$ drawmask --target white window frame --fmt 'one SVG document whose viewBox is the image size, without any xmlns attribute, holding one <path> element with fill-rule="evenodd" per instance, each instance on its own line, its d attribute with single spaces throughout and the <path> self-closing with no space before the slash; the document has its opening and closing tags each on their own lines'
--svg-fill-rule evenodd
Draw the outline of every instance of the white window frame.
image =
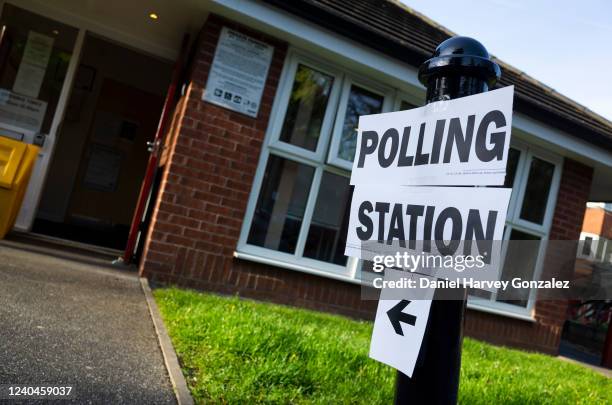
<svg viewBox="0 0 612 405">
<path fill-rule="evenodd" d="M 343 82 L 342 94 L 340 100 L 337 112 L 327 159 L 328 164 L 350 171 L 352 170 L 353 162 L 338 157 L 339 147 L 341 141 L 343 126 L 351 88 L 354 85 L 383 97 L 382 113 L 391 111 L 395 103 L 395 95 L 393 89 L 361 77 L 357 79 L 349 73 L 345 75 Z M 357 136 L 357 130 L 354 135 Z"/>
<path fill-rule="evenodd" d="M 612 246 L 610 246 L 610 239 L 604 238 L 603 237 L 599 239 L 598 244 L 602 245 L 601 252 L 601 256 L 600 260 L 605 263 L 609 263 L 612 264 L 612 252 L 609 252 L 609 250 L 612 250 Z M 607 257 L 605 256 L 608 255 Z"/>
<path fill-rule="evenodd" d="M 401 90 L 397 90 L 396 93 L 392 111 L 400 111 L 401 102 L 404 101 L 413 105 L 417 107 L 424 105 L 425 99 L 424 94 L 418 94 L 418 96 L 416 92 L 409 92 Z"/>
<path fill-rule="evenodd" d="M 581 232 L 580 237 L 580 241 L 578 247 L 577 257 L 589 260 L 594 261 L 598 260 L 598 254 L 600 253 L 599 246 L 601 242 L 605 242 L 605 240 L 600 240 L 600 235 L 595 234 L 587 232 Z M 590 254 L 586 256 L 583 252 L 584 245 L 587 237 L 591 239 Z M 605 251 L 606 250 L 602 251 L 602 255 L 605 255 Z"/>
<path fill-rule="evenodd" d="M 304 257 L 303 253 L 316 203 L 322 177 L 324 171 L 349 177 L 352 163 L 347 167 L 342 165 L 334 165 L 324 159 L 329 153 L 330 139 L 334 130 L 330 128 L 330 116 L 337 121 L 340 113 L 339 105 L 341 96 L 340 89 L 351 89 L 349 83 L 353 83 L 368 90 L 384 96 L 383 110 L 390 109 L 395 101 L 394 92 L 389 88 L 367 79 L 354 80 L 355 75 L 350 72 L 341 73 L 326 61 L 306 55 L 297 49 L 291 48 L 287 53 L 276 96 L 273 103 L 270 120 L 248 202 L 235 257 L 328 277 L 359 284 L 365 284 L 360 278 L 356 277 L 359 261 L 354 258 L 348 258 L 346 266 L 342 266 L 319 260 Z M 248 237 L 261 189 L 270 154 L 314 168 L 313 179 L 294 253 L 288 253 L 249 244 Z M 334 77 L 334 82 L 316 150 L 312 151 L 279 140 L 297 68 L 300 63 Z M 348 101 L 348 93 L 344 98 Z"/>
<path fill-rule="evenodd" d="M 279 83 L 279 92 L 275 99 L 275 103 L 286 108 L 278 108 L 275 115 L 271 115 L 270 124 L 268 130 L 272 135 L 269 144 L 269 146 L 277 150 L 286 152 L 293 155 L 306 157 L 315 160 L 322 160 L 326 150 L 335 117 L 334 111 L 339 99 L 342 82 L 342 74 L 336 69 L 324 62 L 318 62 L 307 56 L 297 52 L 290 52 L 285 60 L 287 64 L 282 73 L 283 77 Z M 305 148 L 280 140 L 281 132 L 287 111 L 287 108 L 294 83 L 296 71 L 299 65 L 303 65 L 330 76 L 333 78 L 333 82 L 328 101 L 328 105 L 323 119 L 320 134 L 315 151 L 311 151 Z"/>
<path fill-rule="evenodd" d="M 541 241 L 536 262 L 534 269 L 533 280 L 540 280 L 545 258 L 545 254 L 555 209 L 562 171 L 563 157 L 517 139 L 512 141 L 511 147 L 519 150 L 520 154 L 513 186 L 513 192 L 510 201 L 505 225 L 504 240 L 508 240 L 513 229 L 540 237 Z M 542 225 L 534 223 L 520 218 L 520 214 L 527 184 L 530 166 L 534 157 L 550 163 L 554 165 L 554 170 Z M 532 319 L 534 315 L 535 301 L 537 293 L 537 289 L 531 289 L 527 301 L 527 307 L 521 307 L 517 305 L 496 301 L 496 293 L 489 299 L 480 298 L 471 296 L 468 299 L 468 307 L 496 313 L 505 313 L 523 319 Z M 501 263 L 504 262 L 507 251 L 507 246 L 503 246 Z"/>
<path fill-rule="evenodd" d="M 281 150 L 276 150 L 269 147 L 262 155 L 256 174 L 241 232 L 238 247 L 238 252 L 257 256 L 275 261 L 279 265 L 288 264 L 307 272 L 322 272 L 353 279 L 354 270 L 348 265 L 342 266 L 309 258 L 303 256 L 303 250 L 305 245 L 310 223 L 315 206 L 319 188 L 325 165 L 321 163 L 315 164 L 310 160 L 298 157 Z M 270 155 L 272 155 L 312 167 L 314 171 L 313 178 L 297 241 L 295 253 L 288 253 L 253 245 L 247 243 L 248 236 L 261 190 L 266 167 Z"/>
</svg>

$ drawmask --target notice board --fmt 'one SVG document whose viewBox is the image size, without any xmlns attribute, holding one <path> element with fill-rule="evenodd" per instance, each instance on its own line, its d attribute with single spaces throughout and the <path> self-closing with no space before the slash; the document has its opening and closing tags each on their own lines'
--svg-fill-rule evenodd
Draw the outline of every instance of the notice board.
<svg viewBox="0 0 612 405">
<path fill-rule="evenodd" d="M 255 118 L 258 113 L 265 83 L 273 54 L 273 47 L 239 32 L 224 27 L 221 32 L 203 96 L 203 100 Z"/>
</svg>

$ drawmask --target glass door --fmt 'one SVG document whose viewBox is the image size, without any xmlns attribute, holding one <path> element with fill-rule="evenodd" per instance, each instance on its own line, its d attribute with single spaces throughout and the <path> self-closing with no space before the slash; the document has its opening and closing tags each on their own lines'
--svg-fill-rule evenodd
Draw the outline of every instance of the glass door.
<svg viewBox="0 0 612 405">
<path fill-rule="evenodd" d="M 39 145 L 41 150 L 15 227 L 28 231 L 33 220 L 42 187 L 55 143 L 55 138 L 63 113 L 70 81 L 75 64 L 72 60 L 79 40 L 82 36 L 78 29 L 42 16 L 10 4 L 4 4 L 0 20 L 0 136 L 8 137 L 27 143 Z"/>
</svg>

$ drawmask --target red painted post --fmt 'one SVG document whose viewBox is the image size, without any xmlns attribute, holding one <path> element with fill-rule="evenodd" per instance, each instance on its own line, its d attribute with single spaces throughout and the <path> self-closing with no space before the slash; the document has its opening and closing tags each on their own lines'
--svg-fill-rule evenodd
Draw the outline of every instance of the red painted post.
<svg viewBox="0 0 612 405">
<path fill-rule="evenodd" d="M 174 65 L 171 81 L 164 103 L 148 162 L 135 209 L 126 245 L 122 259 L 124 264 L 129 264 L 133 256 L 140 225 L 149 196 L 157 169 L 159 157 L 161 149 L 160 146 L 163 140 L 165 130 L 171 114 L 179 79 L 180 79 L 189 42 L 189 35 L 185 33 L 182 43 L 180 53 Z"/>
</svg>

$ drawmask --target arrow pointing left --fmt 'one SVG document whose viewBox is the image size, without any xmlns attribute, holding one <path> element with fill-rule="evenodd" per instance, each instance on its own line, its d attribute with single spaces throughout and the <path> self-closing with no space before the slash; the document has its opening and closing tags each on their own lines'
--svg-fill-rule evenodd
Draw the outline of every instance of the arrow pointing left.
<svg viewBox="0 0 612 405">
<path fill-rule="evenodd" d="M 417 320 L 416 316 L 409 314 L 403 312 L 403 309 L 412 301 L 406 300 L 402 300 L 386 312 L 392 325 L 396 333 L 402 336 L 404 336 L 401 324 L 401 322 L 414 326 Z"/>
<path fill-rule="evenodd" d="M 400 290 L 388 288 L 382 288 L 373 329 L 369 356 L 374 359 L 397 369 L 411 378 L 419 354 L 424 335 L 435 290 L 434 288 L 409 290 Z M 432 279 L 428 276 L 385 268 L 384 280 L 388 282 L 402 280 L 408 278 L 414 280 L 415 284 L 420 286 L 420 279 L 425 278 Z M 401 328 L 408 328 L 405 332 Z"/>
</svg>

